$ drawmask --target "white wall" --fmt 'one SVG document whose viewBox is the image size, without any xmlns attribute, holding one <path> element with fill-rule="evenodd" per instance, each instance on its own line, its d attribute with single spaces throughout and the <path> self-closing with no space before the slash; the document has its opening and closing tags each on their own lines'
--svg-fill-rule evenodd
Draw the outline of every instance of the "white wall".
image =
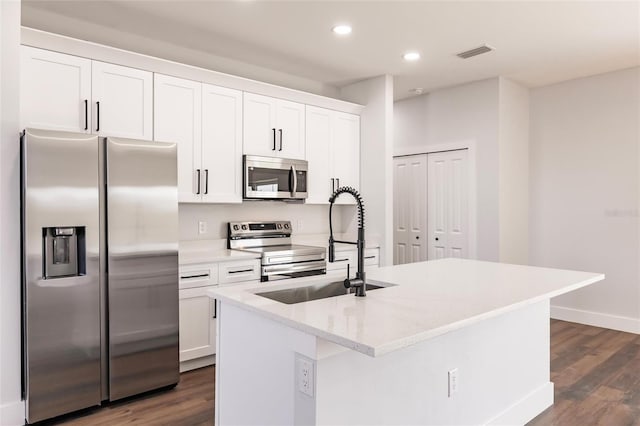
<svg viewBox="0 0 640 426">
<path fill-rule="evenodd" d="M 529 90 L 510 80 L 500 77 L 499 82 L 499 196 L 500 203 L 499 210 L 499 258 L 501 262 L 523 264 L 528 264 L 529 235 Z"/>
<path fill-rule="evenodd" d="M 227 222 L 232 221 L 291 220 L 294 235 L 315 234 L 329 234 L 329 228 L 328 216 L 329 210 L 329 205 L 309 205 L 264 201 L 251 201 L 240 204 L 180 204 L 179 209 L 180 233 L 180 240 L 213 239 L 227 239 Z M 342 216 L 351 217 L 355 208 L 351 206 L 334 206 L 333 219 L 334 232 L 344 233 Z M 198 222 L 202 220 L 207 221 L 208 232 L 204 234 L 198 234 Z"/>
<path fill-rule="evenodd" d="M 394 150 L 396 154 L 404 150 L 420 151 L 421 147 L 437 144 L 469 141 L 475 144 L 476 154 L 477 216 L 476 220 L 477 234 L 477 258 L 484 260 L 499 260 L 499 124 L 499 79 L 495 78 L 434 91 L 428 94 L 396 102 L 394 106 Z"/>
<path fill-rule="evenodd" d="M 640 304 L 639 199 L 640 83 L 640 67 L 565 82 L 531 90 L 530 261 L 536 265 L 602 272 L 606 274 L 605 281 L 553 300 L 552 314 L 559 317 L 640 333 Z"/>
<path fill-rule="evenodd" d="M 0 425 L 22 424 L 25 416 L 23 403 L 21 401 L 21 364 L 20 283 L 19 166 L 19 78 L 20 6 L 20 0 L 2 0 L 0 4 L 0 186 Z"/>
<path fill-rule="evenodd" d="M 349 85 L 341 88 L 340 95 L 342 99 L 366 105 L 361 115 L 361 130 L 360 191 L 364 199 L 366 212 L 365 227 L 366 231 L 365 240 L 369 237 L 375 238 L 380 244 L 380 266 L 391 265 L 393 261 L 393 173 L 392 166 L 393 144 L 393 122 L 394 118 L 393 109 L 393 78 L 388 75 L 383 75 Z"/>
</svg>

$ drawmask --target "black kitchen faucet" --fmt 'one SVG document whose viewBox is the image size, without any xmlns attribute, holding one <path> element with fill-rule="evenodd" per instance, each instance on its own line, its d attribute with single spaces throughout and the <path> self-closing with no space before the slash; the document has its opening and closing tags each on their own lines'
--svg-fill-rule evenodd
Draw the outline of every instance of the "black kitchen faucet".
<svg viewBox="0 0 640 426">
<path fill-rule="evenodd" d="M 358 298 L 366 296 L 366 283 L 364 267 L 364 249 L 365 245 L 364 234 L 364 208 L 361 195 L 353 187 L 340 187 L 333 193 L 329 199 L 330 204 L 329 215 L 330 236 L 329 239 L 329 262 L 334 262 L 335 258 L 335 242 L 339 243 L 356 245 L 358 258 L 356 279 L 349 279 L 349 266 L 347 270 L 347 277 L 344 281 L 344 285 L 347 289 L 352 287 L 356 289 L 355 294 Z M 332 219 L 332 209 L 336 199 L 339 195 L 344 193 L 350 194 L 356 199 L 358 208 L 358 234 L 356 242 L 334 240 L 333 236 Z"/>
</svg>

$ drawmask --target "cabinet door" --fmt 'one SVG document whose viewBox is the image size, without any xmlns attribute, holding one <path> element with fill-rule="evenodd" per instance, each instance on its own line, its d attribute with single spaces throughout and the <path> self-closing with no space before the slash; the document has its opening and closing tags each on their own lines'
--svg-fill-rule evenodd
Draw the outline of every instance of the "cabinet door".
<svg viewBox="0 0 640 426">
<path fill-rule="evenodd" d="M 89 109 L 89 104 L 91 100 L 91 60 L 44 50 L 21 46 L 20 106 L 21 128 L 29 127 L 47 129 L 89 133 L 91 128 Z"/>
<path fill-rule="evenodd" d="M 333 167 L 332 177 L 339 179 L 339 186 L 350 186 L 358 190 L 360 183 L 359 179 L 360 173 L 360 117 L 356 115 L 339 112 L 334 112 L 332 123 L 332 135 L 331 156 Z M 345 196 L 340 196 L 338 204 L 354 204 L 353 198 Z"/>
<path fill-rule="evenodd" d="M 203 84 L 202 107 L 202 136 L 203 202 L 213 202 L 242 203 L 242 106 L 243 99 L 241 91 L 234 90 L 211 85 Z"/>
<path fill-rule="evenodd" d="M 309 106 L 306 106 L 306 151 L 308 159 L 308 197 L 306 201 L 307 204 L 328 204 L 328 200 L 334 188 L 331 178 L 330 169 L 330 158 L 329 158 L 331 138 L 331 128 L 332 110 Z"/>
<path fill-rule="evenodd" d="M 202 84 L 198 82 L 176 78 L 155 73 L 154 96 L 154 141 L 176 142 L 178 146 L 178 184 L 179 202 L 196 202 L 201 200 L 201 193 L 197 170 L 201 168 L 201 134 L 202 130 L 201 119 L 201 100 Z"/>
<path fill-rule="evenodd" d="M 305 105 L 293 102 L 282 100 L 277 100 L 277 108 L 276 112 L 277 122 L 277 148 L 278 156 L 285 158 L 301 159 L 305 160 Z"/>
<path fill-rule="evenodd" d="M 153 113 L 152 76 L 151 72 L 105 63 L 92 61 L 92 90 L 94 117 L 92 131 L 100 135 L 139 139 L 152 140 Z"/>
<path fill-rule="evenodd" d="M 215 301 L 207 296 L 205 292 L 213 287 L 199 287 L 179 290 L 179 330 L 180 362 L 202 357 L 214 354 L 216 349 L 216 308 Z"/>
<path fill-rule="evenodd" d="M 244 107 L 243 127 L 243 153 L 250 155 L 277 156 L 276 133 L 276 100 L 273 98 L 244 92 Z"/>
</svg>

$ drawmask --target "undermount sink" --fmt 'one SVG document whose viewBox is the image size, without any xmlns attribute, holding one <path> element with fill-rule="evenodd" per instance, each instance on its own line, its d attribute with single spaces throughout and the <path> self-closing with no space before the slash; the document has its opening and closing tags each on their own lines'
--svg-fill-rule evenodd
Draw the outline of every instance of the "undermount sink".
<svg viewBox="0 0 640 426">
<path fill-rule="evenodd" d="M 348 289 L 344 287 L 343 281 L 337 281 L 329 283 L 324 283 L 301 287 L 256 293 L 256 295 L 287 304 L 293 304 L 315 300 L 350 294 L 355 292 L 354 288 Z M 366 291 L 382 288 L 383 287 L 371 284 L 366 284 Z"/>
</svg>

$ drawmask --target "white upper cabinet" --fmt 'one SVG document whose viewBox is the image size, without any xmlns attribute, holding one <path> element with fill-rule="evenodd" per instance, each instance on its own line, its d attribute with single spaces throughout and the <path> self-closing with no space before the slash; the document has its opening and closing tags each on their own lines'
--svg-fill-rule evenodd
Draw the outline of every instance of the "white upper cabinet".
<svg viewBox="0 0 640 426">
<path fill-rule="evenodd" d="M 100 135 L 149 140 L 153 139 L 152 129 L 153 123 L 153 73 L 136 69 L 101 62 L 92 61 L 92 91 L 94 118 L 92 131 Z"/>
<path fill-rule="evenodd" d="M 305 105 L 293 102 L 244 92 L 244 128 L 243 150 L 244 154 L 300 159 L 305 159 Z"/>
<path fill-rule="evenodd" d="M 278 136 L 278 155 L 284 158 L 301 159 L 305 159 L 305 105 L 293 102 L 277 99 L 276 102 L 277 107 L 276 112 Z"/>
<path fill-rule="evenodd" d="M 360 116 L 316 107 L 306 106 L 306 147 L 309 164 L 309 196 L 307 200 L 307 204 L 326 204 L 331 193 L 340 186 L 350 186 L 359 190 L 360 136 Z M 355 204 L 354 199 L 350 196 L 341 195 L 337 200 L 337 204 Z"/>
<path fill-rule="evenodd" d="M 20 82 L 21 114 L 21 128 L 29 127 L 87 133 L 91 131 L 91 117 L 89 113 L 91 98 L 91 60 L 45 50 L 21 46 L 21 77 Z"/>
<path fill-rule="evenodd" d="M 178 146 L 178 193 L 180 202 L 197 202 L 201 200 L 202 190 L 198 191 L 198 186 L 202 184 L 197 175 L 201 174 L 201 153 L 202 131 L 201 119 L 202 113 L 202 83 L 163 75 L 155 73 L 154 92 L 154 141 L 176 142 Z"/>
<path fill-rule="evenodd" d="M 229 203 L 242 202 L 242 105 L 243 99 L 241 91 L 211 85 L 202 84 L 202 164 L 204 184 L 202 190 L 202 198 L 204 202 L 220 202 Z"/>
<path fill-rule="evenodd" d="M 331 180 L 332 176 L 330 168 L 331 162 L 330 163 L 331 125 L 332 111 L 327 109 L 307 106 L 306 111 L 306 151 L 308 158 L 308 197 L 306 201 L 307 204 L 319 204 L 328 203 L 328 200 L 334 188 Z"/>
<path fill-rule="evenodd" d="M 333 111 L 332 124 L 332 142 L 331 146 L 332 150 L 331 154 L 333 166 L 333 174 L 336 179 L 336 187 L 341 186 L 349 186 L 359 189 L 360 147 L 360 117 L 356 115 Z"/>
<path fill-rule="evenodd" d="M 23 127 L 30 127 L 152 140 L 153 110 L 153 73 L 40 49 L 21 46 L 21 122 Z"/>
<path fill-rule="evenodd" d="M 242 201 L 242 92 L 198 82 L 163 75 L 155 74 L 154 95 L 154 141 L 173 141 L 178 143 L 178 186 L 180 202 L 216 202 L 233 203 Z"/>
</svg>

